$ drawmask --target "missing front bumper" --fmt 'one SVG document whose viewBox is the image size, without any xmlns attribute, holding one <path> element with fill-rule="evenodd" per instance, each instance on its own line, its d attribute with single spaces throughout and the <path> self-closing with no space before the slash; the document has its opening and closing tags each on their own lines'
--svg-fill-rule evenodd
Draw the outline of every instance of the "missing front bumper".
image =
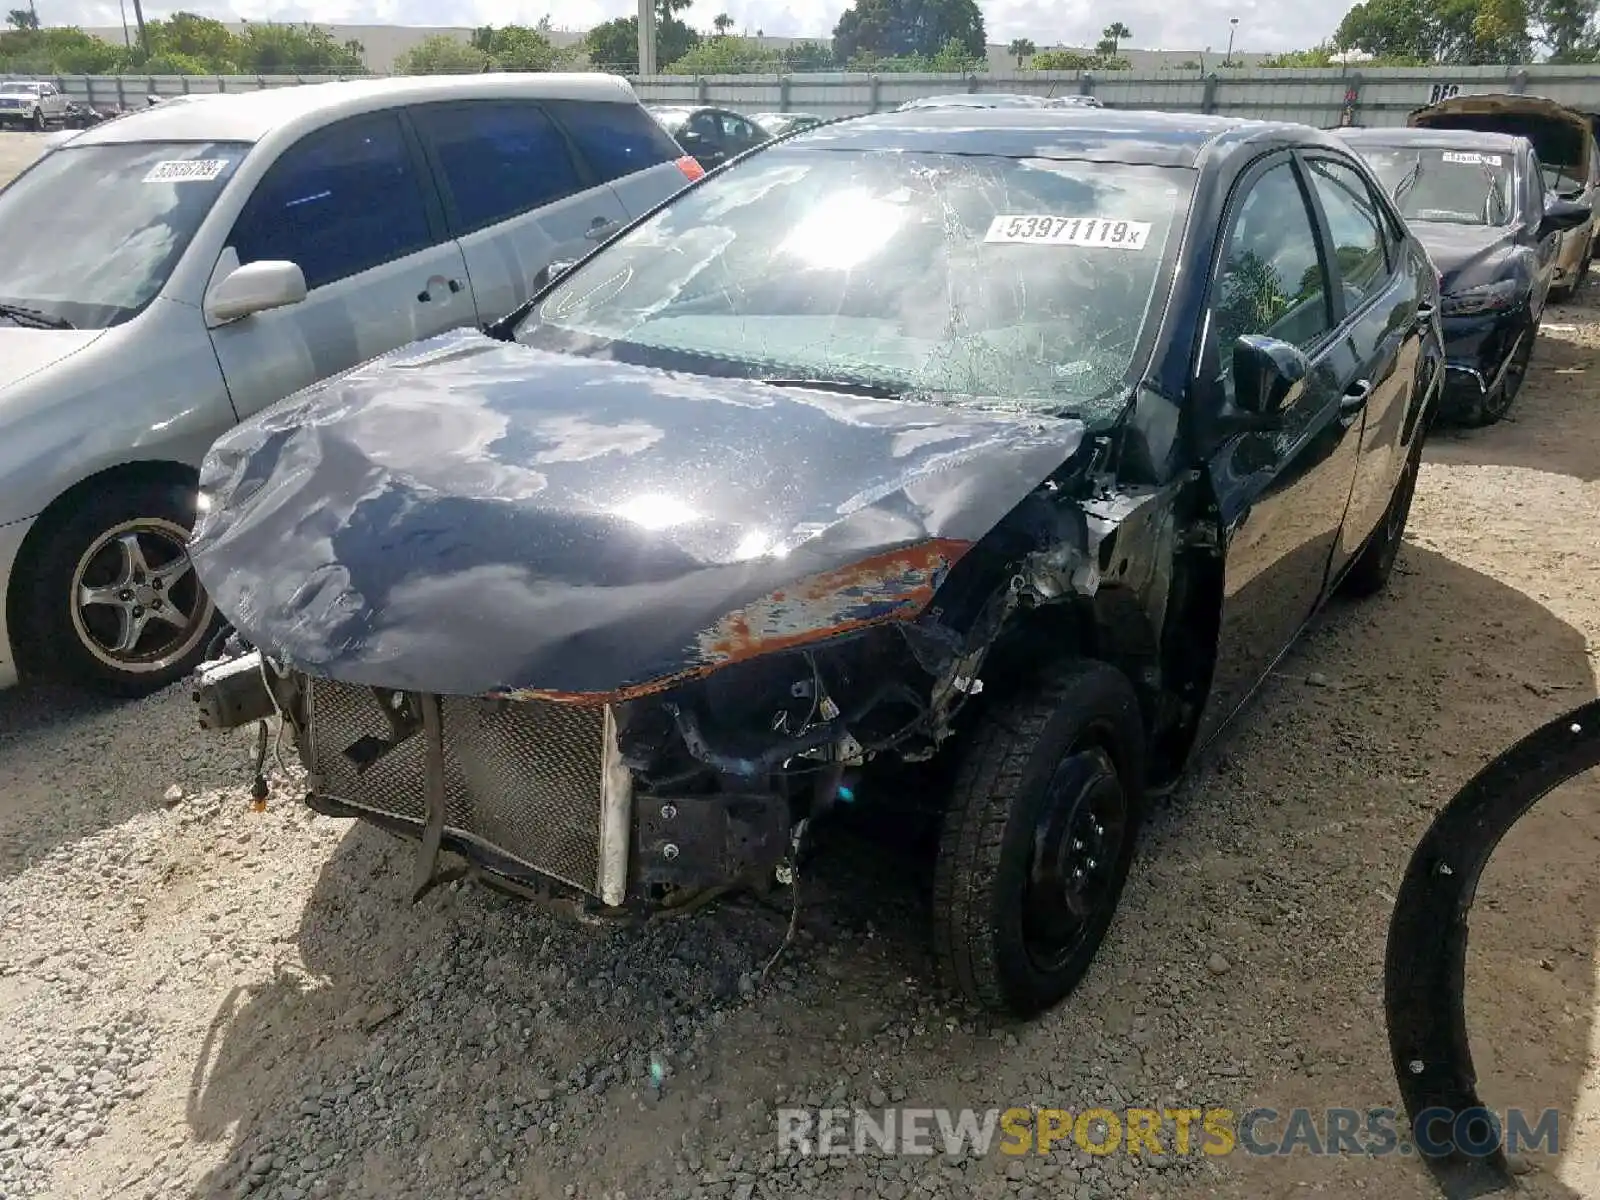
<svg viewBox="0 0 1600 1200">
<path fill-rule="evenodd" d="M 632 810 L 631 774 L 619 763 L 614 710 L 608 705 L 578 705 L 413 695 L 317 679 L 310 682 L 307 715 L 313 799 L 414 834 L 424 842 L 417 889 L 423 891 L 433 878 L 439 850 L 448 843 L 492 867 L 499 862 L 573 887 L 612 907 L 623 903 L 627 891 Z"/>
</svg>

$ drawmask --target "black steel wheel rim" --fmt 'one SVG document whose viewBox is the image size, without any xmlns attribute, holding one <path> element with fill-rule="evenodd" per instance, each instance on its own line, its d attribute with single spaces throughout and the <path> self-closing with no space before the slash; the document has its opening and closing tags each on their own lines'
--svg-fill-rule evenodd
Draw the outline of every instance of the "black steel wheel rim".
<svg viewBox="0 0 1600 1200">
<path fill-rule="evenodd" d="M 1048 783 L 1044 806 L 1034 827 L 1023 900 L 1023 938 L 1025 951 L 1036 969 L 1046 973 L 1060 970 L 1082 947 L 1116 901 L 1118 871 L 1129 829 L 1129 804 L 1111 756 L 1098 744 L 1087 742 L 1074 747 L 1059 761 Z"/>
<path fill-rule="evenodd" d="M 1524 332 L 1505 369 L 1503 378 L 1490 407 L 1492 415 L 1499 417 L 1507 411 L 1518 394 L 1525 379 L 1533 348 L 1534 330 L 1530 329 Z"/>
</svg>

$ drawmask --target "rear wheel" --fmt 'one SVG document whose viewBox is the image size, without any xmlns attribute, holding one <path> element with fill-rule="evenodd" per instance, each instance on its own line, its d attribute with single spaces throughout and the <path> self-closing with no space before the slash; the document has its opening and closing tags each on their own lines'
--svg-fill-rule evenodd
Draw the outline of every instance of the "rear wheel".
<svg viewBox="0 0 1600 1200">
<path fill-rule="evenodd" d="M 991 1011 L 1019 1017 L 1033 1016 L 1063 1000 L 1083 978 L 1108 930 L 1130 868 L 1142 811 L 1144 732 L 1138 700 L 1122 673 L 1101 662 L 1078 661 L 1052 675 L 1046 684 L 985 715 L 969 736 L 945 817 L 935 875 L 934 926 L 936 952 L 947 981 L 968 1000 Z"/>
<path fill-rule="evenodd" d="M 1517 343 L 1498 383 L 1491 392 L 1482 398 L 1474 412 L 1468 414 L 1464 424 L 1473 427 L 1484 427 L 1497 423 L 1506 416 L 1520 391 L 1528 370 L 1538 332 L 1537 324 L 1530 320 L 1521 332 Z"/>
<path fill-rule="evenodd" d="M 114 695 L 133 697 L 151 693 L 181 678 L 197 665 L 217 624 L 214 606 L 196 577 L 185 548 L 194 518 L 194 492 L 173 482 L 118 481 L 99 489 L 45 530 L 25 586 L 24 611 L 44 659 L 37 666 Z"/>
</svg>

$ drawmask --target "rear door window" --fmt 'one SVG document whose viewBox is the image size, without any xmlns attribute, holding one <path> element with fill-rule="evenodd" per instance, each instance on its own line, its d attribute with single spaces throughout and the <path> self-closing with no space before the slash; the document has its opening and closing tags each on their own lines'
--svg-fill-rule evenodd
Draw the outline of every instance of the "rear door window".
<svg viewBox="0 0 1600 1200">
<path fill-rule="evenodd" d="M 412 110 L 416 126 L 437 167 L 454 233 L 459 237 L 555 202 L 586 189 L 589 184 L 582 176 L 562 132 L 538 104 L 518 101 L 471 101 L 419 106 Z"/>
<path fill-rule="evenodd" d="M 433 243 L 421 179 L 397 114 L 388 112 L 353 118 L 310 134 L 283 153 L 264 176 L 236 222 L 229 240 L 241 263 L 284 259 L 300 265 L 309 289 L 336 281 L 424 249 Z"/>
<path fill-rule="evenodd" d="M 642 106 L 625 103 L 589 103 L 574 101 L 548 101 L 546 109 L 566 131 L 599 182 L 607 182 L 678 158 L 682 151 L 657 121 Z"/>
</svg>

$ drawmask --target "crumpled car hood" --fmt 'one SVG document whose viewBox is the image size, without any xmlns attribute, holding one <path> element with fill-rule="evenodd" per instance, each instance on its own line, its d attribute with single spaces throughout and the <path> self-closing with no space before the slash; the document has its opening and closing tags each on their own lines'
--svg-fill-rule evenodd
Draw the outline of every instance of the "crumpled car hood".
<svg viewBox="0 0 1600 1200">
<path fill-rule="evenodd" d="M 1441 277 L 1441 288 L 1447 294 L 1494 279 L 1500 268 L 1500 260 L 1514 248 L 1512 231 L 1504 227 L 1467 225 L 1444 222 L 1415 221 L 1410 226 L 1424 246 Z"/>
<path fill-rule="evenodd" d="M 202 467 L 202 510 L 190 549 L 199 577 L 241 634 L 286 666 L 352 683 L 453 694 L 578 699 L 643 693 L 757 654 L 921 613 L 952 563 L 1075 452 L 1085 434 L 1082 423 L 685 375 L 553 354 L 458 331 L 420 343 L 297 394 L 220 438 Z"/>
</svg>

